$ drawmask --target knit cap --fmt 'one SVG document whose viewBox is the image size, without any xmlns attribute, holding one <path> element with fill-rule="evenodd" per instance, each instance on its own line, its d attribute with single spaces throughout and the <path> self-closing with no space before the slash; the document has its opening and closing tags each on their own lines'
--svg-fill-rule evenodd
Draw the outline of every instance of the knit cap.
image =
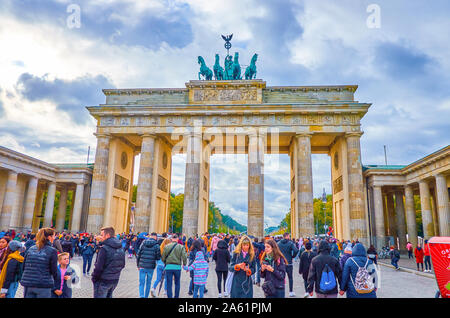
<svg viewBox="0 0 450 318">
<path fill-rule="evenodd" d="M 13 241 L 15 240 L 11 241 L 10 241 L 8 245 L 11 251 L 15 252 L 16 251 L 22 248 L 22 244 L 18 241 Z"/>
</svg>

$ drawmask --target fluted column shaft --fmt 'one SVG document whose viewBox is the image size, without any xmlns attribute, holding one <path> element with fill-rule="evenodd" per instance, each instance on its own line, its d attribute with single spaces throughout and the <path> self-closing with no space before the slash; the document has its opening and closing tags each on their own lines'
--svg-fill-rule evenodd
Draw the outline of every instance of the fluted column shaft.
<svg viewBox="0 0 450 318">
<path fill-rule="evenodd" d="M 446 179 L 445 175 L 439 174 L 435 176 L 436 180 L 436 187 L 438 212 L 439 226 L 440 236 L 450 236 L 450 216 L 449 197 Z"/>
<path fill-rule="evenodd" d="M 48 188 L 46 203 L 45 207 L 44 222 L 43 226 L 46 227 L 50 227 L 52 226 L 52 222 L 54 207 L 55 198 L 56 190 L 56 183 L 54 182 L 50 182 Z"/>
<path fill-rule="evenodd" d="M 71 224 L 71 230 L 72 232 L 76 232 L 80 231 L 80 225 L 82 208 L 83 204 L 84 192 L 84 184 L 77 184 L 76 188 L 74 201 L 73 208 Z"/>
<path fill-rule="evenodd" d="M 434 228 L 431 210 L 430 197 L 430 192 L 428 184 L 426 181 L 423 180 L 419 182 L 420 197 L 422 214 L 422 220 L 424 235 L 424 239 L 428 239 L 434 235 Z"/>
<path fill-rule="evenodd" d="M 260 238 L 264 236 L 264 140 L 265 136 L 260 134 L 249 134 L 248 159 L 248 234 Z"/>
<path fill-rule="evenodd" d="M 24 230 L 32 230 L 32 226 L 35 207 L 36 203 L 38 183 L 38 178 L 34 177 L 30 177 L 28 184 L 28 188 L 25 200 L 24 214 L 23 219 L 23 224 L 22 226 Z"/>
<path fill-rule="evenodd" d="M 380 186 L 374 186 L 373 188 L 374 206 L 375 217 L 376 235 L 377 249 L 382 247 L 386 245 L 385 228 L 384 220 L 383 203 L 382 190 Z"/>
<path fill-rule="evenodd" d="M 405 210 L 403 200 L 403 193 L 400 191 L 396 191 L 395 193 L 396 213 L 396 217 L 397 235 L 399 239 L 400 249 L 402 250 L 406 250 L 406 233 L 405 214 Z"/>
<path fill-rule="evenodd" d="M 6 185 L 5 193 L 0 219 L 0 228 L 5 230 L 9 228 L 12 214 L 16 203 L 17 196 L 16 192 L 18 173 L 14 171 L 8 171 L 8 177 Z"/>
<path fill-rule="evenodd" d="M 406 215 L 407 227 L 408 239 L 411 243 L 413 246 L 417 246 L 417 229 L 416 214 L 414 202 L 413 190 L 411 186 L 406 186 L 405 189 L 405 195 Z"/>
<path fill-rule="evenodd" d="M 60 191 L 59 205 L 58 212 L 56 219 L 56 230 L 59 232 L 63 231 L 64 229 L 66 212 L 67 208 L 67 202 L 68 190 L 66 187 L 62 187 Z"/>
<path fill-rule="evenodd" d="M 312 170 L 311 151 L 311 134 L 296 134 L 297 156 L 297 174 L 296 178 L 297 188 L 298 216 L 298 228 L 300 237 L 311 237 L 315 235 L 314 228 L 313 194 Z"/>
</svg>

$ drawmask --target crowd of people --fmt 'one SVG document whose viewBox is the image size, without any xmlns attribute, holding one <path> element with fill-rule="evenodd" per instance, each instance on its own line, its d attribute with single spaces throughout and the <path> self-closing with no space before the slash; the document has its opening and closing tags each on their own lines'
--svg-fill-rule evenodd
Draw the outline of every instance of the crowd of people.
<svg viewBox="0 0 450 318">
<path fill-rule="evenodd" d="M 182 270 L 190 274 L 188 294 L 196 298 L 203 298 L 207 290 L 210 262 L 214 262 L 214 268 L 217 278 L 218 297 L 243 298 L 253 298 L 254 287 L 261 288 L 266 298 L 285 298 L 287 288 L 289 297 L 295 297 L 294 286 L 294 262 L 298 262 L 298 272 L 303 279 L 305 298 L 314 296 L 314 291 L 317 298 L 335 298 L 339 294 L 350 298 L 377 297 L 377 250 L 371 245 L 368 249 L 358 241 L 340 241 L 332 237 L 291 239 L 289 232 L 280 237 L 270 237 L 258 238 L 245 235 L 208 234 L 192 237 L 174 233 L 161 233 L 116 234 L 112 227 L 106 227 L 96 236 L 86 233 L 57 233 L 53 228 L 41 228 L 37 234 L 31 233 L 0 232 L 0 298 L 14 298 L 20 283 L 23 287 L 25 298 L 72 298 L 72 286 L 81 279 L 70 265 L 72 258 L 77 256 L 82 258 L 82 275 L 92 280 L 94 298 L 111 298 L 118 283 L 127 258 L 135 258 L 139 279 L 139 294 L 140 298 L 157 297 L 162 293 L 169 298 L 180 298 Z M 425 247 L 417 246 L 414 250 L 418 271 L 425 255 L 426 272 L 430 269 L 428 245 L 425 240 Z M 390 252 L 392 265 L 398 268 L 399 252 L 393 245 Z M 408 252 L 412 248 L 408 242 Z M 156 269 L 156 279 L 152 280 Z"/>
</svg>

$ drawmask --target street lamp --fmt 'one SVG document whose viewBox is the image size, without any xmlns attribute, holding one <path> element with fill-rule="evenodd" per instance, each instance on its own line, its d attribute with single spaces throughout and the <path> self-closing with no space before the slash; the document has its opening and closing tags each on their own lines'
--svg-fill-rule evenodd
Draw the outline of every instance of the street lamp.
<svg viewBox="0 0 450 318">
<path fill-rule="evenodd" d="M 325 205 L 327 201 L 327 197 L 326 195 L 325 188 L 323 188 L 322 201 L 324 205 L 323 204 L 324 216 L 324 225 L 325 235 L 326 233 L 327 226 L 326 221 L 326 210 Z"/>
</svg>

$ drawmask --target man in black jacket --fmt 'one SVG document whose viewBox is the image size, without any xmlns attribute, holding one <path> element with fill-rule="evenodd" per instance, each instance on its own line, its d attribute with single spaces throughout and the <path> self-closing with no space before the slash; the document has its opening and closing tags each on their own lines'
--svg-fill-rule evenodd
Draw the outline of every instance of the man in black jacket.
<svg viewBox="0 0 450 318">
<path fill-rule="evenodd" d="M 312 246 L 311 242 L 307 242 L 305 245 L 305 251 L 301 254 L 300 259 L 299 270 L 299 274 L 301 274 L 304 280 L 305 293 L 305 297 L 306 299 L 309 295 L 307 291 L 309 270 L 312 259 L 316 256 L 317 256 L 317 253 L 311 250 Z"/>
<path fill-rule="evenodd" d="M 320 285 L 321 279 L 324 272 L 331 271 L 333 272 L 335 277 L 341 286 L 342 273 L 340 265 L 337 259 L 329 254 L 331 249 L 329 244 L 326 240 L 322 240 L 319 244 L 319 255 L 312 259 L 309 271 L 308 278 L 308 291 L 311 297 L 313 296 L 313 291 L 315 287 L 317 298 L 336 298 L 338 293 L 337 282 L 331 290 L 321 290 Z M 343 292 L 340 294 L 343 295 Z"/>
<path fill-rule="evenodd" d="M 139 293 L 141 298 L 148 298 L 150 291 L 153 297 L 156 297 L 155 292 L 153 288 L 150 290 L 154 269 L 156 268 L 156 263 L 161 257 L 160 246 L 157 241 L 157 234 L 152 232 L 149 239 L 143 241 L 137 253 L 137 266 L 139 269 Z"/>
<path fill-rule="evenodd" d="M 70 235 L 66 235 L 63 240 L 62 239 L 61 245 L 63 252 L 69 253 L 70 258 L 73 258 L 74 254 L 73 256 L 72 242 L 70 240 Z"/>
<path fill-rule="evenodd" d="M 112 294 L 119 281 L 121 271 L 125 266 L 125 253 L 122 248 L 120 241 L 115 238 L 115 230 L 111 227 L 101 228 L 101 235 L 97 237 L 100 246 L 92 275 L 93 288 L 94 292 L 94 298 L 112 298 Z"/>
<path fill-rule="evenodd" d="M 296 244 L 290 240 L 290 234 L 288 233 L 284 233 L 283 235 L 283 239 L 278 242 L 278 245 L 280 250 L 283 254 L 285 257 L 287 261 L 286 268 L 286 272 L 288 276 L 289 282 L 289 296 L 291 297 L 295 297 L 295 293 L 293 291 L 293 268 L 292 259 L 296 256 L 298 252 L 298 248 L 294 245 Z"/>
</svg>

